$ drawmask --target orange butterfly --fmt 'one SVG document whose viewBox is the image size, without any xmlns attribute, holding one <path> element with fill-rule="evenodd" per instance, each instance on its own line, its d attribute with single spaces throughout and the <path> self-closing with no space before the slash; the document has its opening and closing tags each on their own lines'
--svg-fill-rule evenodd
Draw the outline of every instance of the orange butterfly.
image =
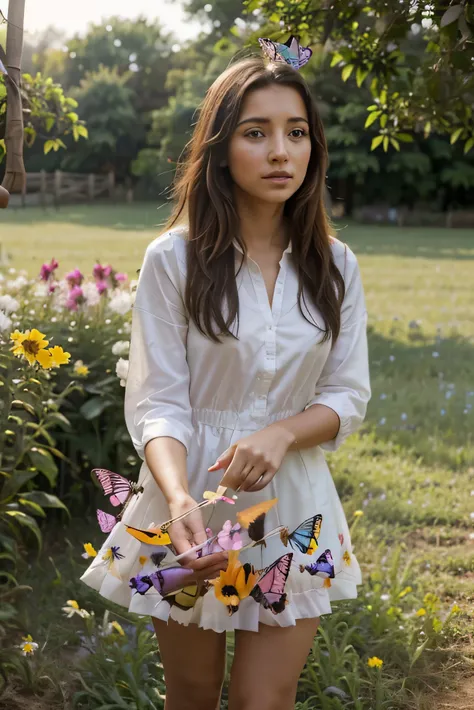
<svg viewBox="0 0 474 710">
<path fill-rule="evenodd" d="M 255 542 L 261 541 L 264 536 L 264 525 L 266 514 L 277 502 L 279 498 L 275 498 L 270 500 L 261 502 L 244 510 L 237 513 L 237 519 L 243 528 L 247 529 L 250 539 Z M 266 545 L 263 540 L 263 545 Z"/>
</svg>

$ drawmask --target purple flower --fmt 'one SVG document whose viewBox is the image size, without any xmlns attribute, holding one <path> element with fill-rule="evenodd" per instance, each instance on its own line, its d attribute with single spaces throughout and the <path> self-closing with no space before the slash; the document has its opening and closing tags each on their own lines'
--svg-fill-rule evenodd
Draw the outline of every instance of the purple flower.
<svg viewBox="0 0 474 710">
<path fill-rule="evenodd" d="M 108 285 L 106 281 L 104 280 L 97 280 L 96 282 L 96 286 L 98 291 L 101 295 L 108 289 Z"/>
<path fill-rule="evenodd" d="M 40 272 L 40 279 L 44 281 L 48 281 L 53 273 L 59 265 L 57 261 L 53 258 L 49 264 L 45 263 L 42 266 Z"/>
<path fill-rule="evenodd" d="M 76 311 L 78 308 L 78 306 L 84 302 L 84 295 L 82 289 L 78 286 L 73 286 L 69 292 L 68 299 L 66 303 L 66 307 L 70 310 Z"/>
<path fill-rule="evenodd" d="M 98 263 L 93 267 L 93 275 L 96 280 L 102 281 L 110 276 L 112 269 L 111 265 L 104 266 Z"/>
<path fill-rule="evenodd" d="M 128 276 L 127 274 L 122 272 L 119 272 L 115 274 L 115 280 L 118 282 L 124 282 L 128 280 Z"/>
<path fill-rule="evenodd" d="M 82 274 L 78 268 L 77 268 L 66 275 L 66 279 L 71 289 L 76 286 L 80 286 L 84 278 Z"/>
</svg>

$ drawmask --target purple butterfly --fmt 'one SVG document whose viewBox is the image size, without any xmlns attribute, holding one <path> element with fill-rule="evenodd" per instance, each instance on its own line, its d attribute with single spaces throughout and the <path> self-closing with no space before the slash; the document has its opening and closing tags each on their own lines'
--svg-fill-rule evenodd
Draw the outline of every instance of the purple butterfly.
<svg viewBox="0 0 474 710">
<path fill-rule="evenodd" d="M 322 578 L 335 578 L 334 567 L 334 561 L 330 550 L 326 549 L 315 562 L 310 565 L 300 565 L 300 572 L 308 571 L 311 576 L 318 576 Z"/>
<path fill-rule="evenodd" d="M 286 605 L 286 594 L 284 590 L 288 576 L 293 555 L 293 553 L 287 553 L 281 557 L 264 570 L 258 582 L 253 589 L 250 595 L 266 609 L 270 609 L 274 615 L 282 612 Z"/>
<path fill-rule="evenodd" d="M 92 473 L 95 473 L 103 489 L 105 495 L 109 495 L 112 506 L 118 506 L 127 502 L 131 494 L 143 491 L 142 487 L 138 486 L 119 474 L 110 471 L 106 469 L 93 469 Z"/>
<path fill-rule="evenodd" d="M 153 585 L 149 575 L 141 575 L 139 574 L 129 580 L 129 587 L 136 590 L 137 593 L 144 595 Z"/>
<path fill-rule="evenodd" d="M 242 548 L 243 544 L 242 538 L 240 534 L 241 527 L 239 523 L 235 523 L 234 527 L 229 519 L 224 524 L 222 529 L 217 536 L 217 541 L 222 550 L 228 551 L 231 550 L 238 550 Z"/>
<path fill-rule="evenodd" d="M 115 526 L 118 521 L 115 516 L 109 514 L 99 509 L 97 511 L 97 518 L 102 532 L 106 533 L 110 533 Z"/>
<path fill-rule="evenodd" d="M 152 573 L 150 577 L 154 587 L 163 597 L 176 592 L 188 585 L 190 581 L 189 578 L 193 576 L 194 572 L 192 569 L 187 569 L 179 565 L 171 567 L 165 568 Z"/>
<path fill-rule="evenodd" d="M 306 64 L 312 55 L 312 51 L 309 47 L 305 48 L 300 45 L 298 39 L 292 34 L 285 43 L 279 43 L 267 38 L 259 38 L 259 43 L 265 55 L 273 62 L 285 62 L 297 70 Z"/>
</svg>

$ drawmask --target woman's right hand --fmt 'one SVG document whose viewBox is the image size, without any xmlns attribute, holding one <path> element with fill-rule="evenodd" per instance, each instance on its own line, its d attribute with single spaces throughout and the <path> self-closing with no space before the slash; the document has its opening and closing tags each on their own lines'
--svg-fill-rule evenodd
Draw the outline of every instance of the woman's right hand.
<svg viewBox="0 0 474 710">
<path fill-rule="evenodd" d="M 192 551 L 194 547 L 203 543 L 207 540 L 207 536 L 200 509 L 197 509 L 172 524 L 167 531 L 170 537 L 177 554 L 190 553 L 179 560 L 180 564 L 195 571 L 194 576 L 197 582 L 217 578 L 221 570 L 225 570 L 227 566 L 227 552 L 214 553 L 198 558 L 197 553 Z M 197 507 L 196 501 L 187 493 L 176 497 L 169 501 L 170 519 L 176 518 Z"/>
</svg>

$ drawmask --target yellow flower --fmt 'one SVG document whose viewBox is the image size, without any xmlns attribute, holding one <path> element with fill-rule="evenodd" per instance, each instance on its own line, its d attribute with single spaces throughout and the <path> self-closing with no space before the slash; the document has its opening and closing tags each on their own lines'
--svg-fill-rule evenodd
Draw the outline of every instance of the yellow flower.
<svg viewBox="0 0 474 710">
<path fill-rule="evenodd" d="M 64 364 L 68 364 L 71 356 L 70 353 L 64 351 L 61 346 L 54 346 L 47 351 L 51 354 L 52 362 L 52 367 L 59 367 Z"/>
<path fill-rule="evenodd" d="M 402 598 L 412 591 L 412 587 L 410 586 L 406 586 L 399 594 L 399 598 Z"/>
<path fill-rule="evenodd" d="M 142 554 L 139 558 L 139 563 L 140 565 L 144 565 L 148 558 L 147 556 L 143 555 Z"/>
<path fill-rule="evenodd" d="M 216 598 L 228 607 L 228 612 L 230 616 L 239 609 L 240 601 L 248 596 L 257 582 L 258 576 L 254 571 L 250 564 L 241 564 L 238 559 L 238 551 L 232 549 L 228 556 L 228 564 L 226 570 L 220 572 L 220 576 L 217 580 L 212 580 L 211 583 L 214 587 Z"/>
<path fill-rule="evenodd" d="M 119 622 L 114 620 L 114 621 L 111 622 L 111 627 L 113 627 L 120 635 L 125 636 L 125 633 L 122 627 L 119 623 Z"/>
<path fill-rule="evenodd" d="M 360 510 L 356 510 L 353 515 L 355 516 L 353 517 L 360 517 L 364 515 L 364 511 Z"/>
<path fill-rule="evenodd" d="M 28 655 L 32 655 L 38 648 L 38 644 L 34 642 L 31 635 L 27 635 L 26 637 L 23 637 L 23 643 L 21 643 L 19 647 L 20 647 L 24 656 Z"/>
<path fill-rule="evenodd" d="M 67 603 L 68 605 L 77 610 L 79 609 L 79 606 L 77 601 L 73 600 L 68 600 Z"/>
<path fill-rule="evenodd" d="M 31 366 L 37 361 L 39 361 L 38 354 L 46 348 L 50 341 L 44 340 L 44 335 L 36 329 L 30 330 L 28 330 L 23 333 L 16 331 L 10 335 L 11 340 L 13 340 L 14 345 L 11 349 L 16 357 L 25 357 Z"/>
<path fill-rule="evenodd" d="M 85 365 L 84 365 L 82 360 L 77 360 L 74 365 L 73 371 L 77 376 L 86 377 L 89 373 L 89 367 Z"/>
<path fill-rule="evenodd" d="M 350 553 L 346 550 L 343 555 L 343 560 L 345 561 L 346 565 L 350 566 L 351 562 L 351 558 Z"/>
<path fill-rule="evenodd" d="M 367 662 L 369 667 L 374 668 L 374 667 L 378 668 L 382 667 L 384 661 L 374 655 L 373 657 L 369 658 Z"/>
<path fill-rule="evenodd" d="M 323 583 L 323 587 L 328 588 L 330 588 L 332 586 L 331 581 L 329 577 L 328 577 L 326 578 L 325 578 Z"/>
<path fill-rule="evenodd" d="M 76 614 L 82 618 L 86 618 L 90 617 L 90 613 L 84 609 L 80 609 L 77 601 L 73 600 L 67 600 L 67 606 L 62 607 L 63 612 L 70 618 Z"/>
<path fill-rule="evenodd" d="M 455 602 L 453 606 L 451 609 L 451 614 L 457 614 L 461 612 L 461 609 Z"/>
<path fill-rule="evenodd" d="M 426 615 L 426 610 L 425 608 L 421 608 L 416 611 L 416 616 L 421 617 L 425 615 Z"/>
<path fill-rule="evenodd" d="M 87 558 L 91 557 L 95 557 L 97 556 L 97 552 L 91 543 L 85 543 L 84 546 L 85 554 L 84 552 L 83 557 Z"/>
<path fill-rule="evenodd" d="M 431 593 L 427 593 L 424 597 L 423 601 L 425 606 L 429 609 L 427 610 L 434 612 L 438 609 L 439 605 L 439 599 L 435 594 Z"/>
</svg>

